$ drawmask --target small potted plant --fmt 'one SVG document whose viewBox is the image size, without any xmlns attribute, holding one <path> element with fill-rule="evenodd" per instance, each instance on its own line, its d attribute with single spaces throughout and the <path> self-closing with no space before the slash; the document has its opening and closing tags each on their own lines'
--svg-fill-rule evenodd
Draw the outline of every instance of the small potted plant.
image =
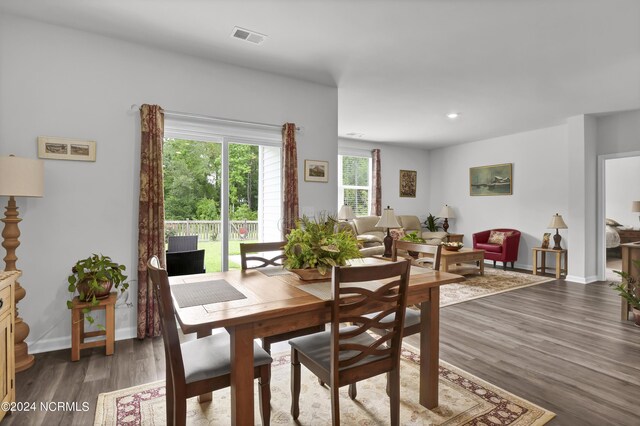
<svg viewBox="0 0 640 426">
<path fill-rule="evenodd" d="M 437 217 L 436 217 L 431 214 L 429 214 L 426 220 L 423 222 L 428 231 L 433 232 L 437 232 L 440 228 L 437 221 L 441 218 Z"/>
<path fill-rule="evenodd" d="M 122 293 L 129 287 L 124 274 L 126 267 L 112 261 L 111 257 L 98 254 L 93 254 L 89 257 L 78 261 L 72 268 L 72 273 L 68 278 L 68 290 L 71 294 L 71 299 L 77 291 L 80 301 L 90 302 L 93 307 L 99 305 L 99 300 L 108 297 L 112 287 L 119 288 Z M 95 320 L 89 315 L 87 315 L 90 311 L 89 307 L 82 310 L 88 322 L 93 324 Z M 70 310 L 73 307 L 72 300 L 67 300 L 67 306 Z"/>
<path fill-rule="evenodd" d="M 285 267 L 297 275 L 303 280 L 308 280 L 324 278 L 327 272 L 334 266 L 344 266 L 349 259 L 361 257 L 356 238 L 350 231 L 336 229 L 336 220 L 332 217 L 321 214 L 315 219 L 311 219 L 305 216 L 297 222 L 296 227 L 287 237 L 287 242 L 283 249 L 286 256 Z"/>
<path fill-rule="evenodd" d="M 405 236 L 399 239 L 402 241 L 407 241 L 407 242 L 423 244 L 426 243 L 424 239 L 418 236 L 417 231 L 415 231 L 405 235 Z M 419 253 L 414 251 L 408 251 L 408 253 L 411 257 L 416 258 L 418 257 Z"/>
<path fill-rule="evenodd" d="M 635 325 L 640 327 L 640 285 L 637 279 L 626 272 L 620 271 L 613 271 L 622 278 L 622 282 L 613 282 L 609 284 L 618 292 L 623 299 L 624 299 L 631 305 L 635 320 Z M 633 261 L 637 268 L 640 268 L 640 261 L 638 260 Z"/>
</svg>

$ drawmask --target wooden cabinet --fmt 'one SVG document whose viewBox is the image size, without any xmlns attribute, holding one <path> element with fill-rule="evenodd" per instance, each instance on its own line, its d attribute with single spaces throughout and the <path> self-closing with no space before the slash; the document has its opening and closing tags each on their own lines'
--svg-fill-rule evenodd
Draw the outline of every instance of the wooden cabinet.
<svg viewBox="0 0 640 426">
<path fill-rule="evenodd" d="M 620 244 L 623 244 L 635 242 L 639 242 L 640 240 L 640 230 L 634 230 L 630 229 L 626 230 L 622 230 L 618 229 L 618 233 L 620 237 Z"/>
<path fill-rule="evenodd" d="M 630 243 L 621 245 L 622 253 L 622 271 L 626 272 L 635 278 L 640 280 L 640 269 L 633 262 L 640 260 L 640 243 Z M 629 314 L 631 307 L 625 299 L 621 297 L 621 318 L 624 322 L 629 319 Z"/>
<path fill-rule="evenodd" d="M 10 402 L 15 402 L 15 376 L 14 353 L 14 327 L 15 307 L 14 300 L 15 282 L 20 274 L 19 270 L 8 272 L 4 271 L 0 273 L 0 403 Z M 2 420 L 7 413 L 0 408 L 0 420 Z"/>
</svg>

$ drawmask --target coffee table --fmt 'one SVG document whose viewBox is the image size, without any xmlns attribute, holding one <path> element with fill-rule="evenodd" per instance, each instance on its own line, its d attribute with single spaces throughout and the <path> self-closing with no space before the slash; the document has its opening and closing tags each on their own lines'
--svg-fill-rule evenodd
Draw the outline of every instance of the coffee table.
<svg viewBox="0 0 640 426">
<path fill-rule="evenodd" d="M 468 248 L 462 248 L 458 251 L 448 251 L 443 248 L 441 252 L 440 270 L 447 273 L 450 265 L 454 264 L 474 262 L 479 268 L 479 274 L 484 276 L 484 250 Z"/>
</svg>

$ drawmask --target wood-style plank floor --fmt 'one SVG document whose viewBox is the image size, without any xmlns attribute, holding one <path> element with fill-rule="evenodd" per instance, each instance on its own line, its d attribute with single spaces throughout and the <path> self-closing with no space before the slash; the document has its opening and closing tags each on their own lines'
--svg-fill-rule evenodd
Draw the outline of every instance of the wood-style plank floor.
<svg viewBox="0 0 640 426">
<path fill-rule="evenodd" d="M 441 358 L 504 389 L 555 412 L 558 416 L 550 423 L 554 425 L 602 425 L 639 426 L 638 399 L 640 392 L 640 328 L 619 320 L 620 298 L 604 283 L 581 285 L 558 280 L 444 308 L 441 312 Z M 7 417 L 3 425 L 93 425 L 96 399 L 99 393 L 164 379 L 164 356 L 162 339 L 134 340 L 116 341 L 116 353 L 107 358 L 101 349 L 84 350 L 78 362 L 70 363 L 70 349 L 36 355 L 36 365 L 29 370 L 17 374 L 17 402 L 89 402 L 89 410 L 72 412 L 16 412 Z M 285 342 L 274 348 L 274 352 L 289 349 Z M 409 336 L 407 342 L 416 345 L 418 336 Z"/>
</svg>

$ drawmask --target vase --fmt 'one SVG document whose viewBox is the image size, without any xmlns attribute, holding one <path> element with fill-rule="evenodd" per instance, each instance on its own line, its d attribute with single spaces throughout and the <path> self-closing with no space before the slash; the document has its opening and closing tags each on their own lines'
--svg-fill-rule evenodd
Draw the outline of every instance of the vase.
<svg viewBox="0 0 640 426">
<path fill-rule="evenodd" d="M 330 279 L 330 274 L 323 275 L 319 272 L 317 268 L 308 268 L 304 269 L 287 269 L 291 272 L 297 276 L 302 280 L 305 281 L 320 280 L 324 279 L 325 280 Z"/>
<path fill-rule="evenodd" d="M 103 281 L 99 282 L 101 289 L 97 290 L 90 289 L 89 282 L 93 278 L 85 278 L 77 284 L 77 290 L 79 294 L 82 293 L 85 295 L 83 301 L 92 301 L 94 294 L 97 300 L 104 299 L 108 297 L 112 286 L 112 281 Z"/>
</svg>

